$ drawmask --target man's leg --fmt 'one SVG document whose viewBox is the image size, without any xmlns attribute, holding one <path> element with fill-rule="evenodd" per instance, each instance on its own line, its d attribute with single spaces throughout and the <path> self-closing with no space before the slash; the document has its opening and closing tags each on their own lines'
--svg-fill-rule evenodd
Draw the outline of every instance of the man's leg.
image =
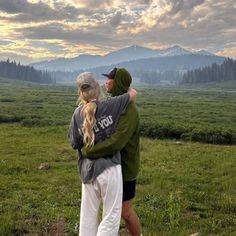
<svg viewBox="0 0 236 236">
<path fill-rule="evenodd" d="M 136 180 L 133 180 L 129 181 L 124 181 L 123 184 L 123 198 L 122 213 L 122 217 L 125 221 L 129 231 L 132 236 L 140 236 L 141 234 L 141 225 L 138 217 L 136 213 L 133 208 L 132 201 L 132 200 L 135 196 L 136 182 Z"/>
<path fill-rule="evenodd" d="M 138 217 L 136 213 L 133 208 L 132 204 L 132 200 L 128 200 L 128 201 L 123 202 L 122 211 L 122 217 L 125 221 L 129 230 L 130 234 L 133 236 L 140 236 L 141 234 L 141 225 Z"/>
</svg>

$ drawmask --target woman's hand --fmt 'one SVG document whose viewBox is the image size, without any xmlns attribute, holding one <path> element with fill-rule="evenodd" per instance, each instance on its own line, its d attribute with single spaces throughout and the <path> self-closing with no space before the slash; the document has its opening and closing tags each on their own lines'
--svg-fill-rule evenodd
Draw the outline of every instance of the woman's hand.
<svg viewBox="0 0 236 236">
<path fill-rule="evenodd" d="M 128 90 L 129 98 L 130 96 L 130 101 L 134 101 L 137 95 L 137 91 L 133 88 L 129 88 Z"/>
</svg>

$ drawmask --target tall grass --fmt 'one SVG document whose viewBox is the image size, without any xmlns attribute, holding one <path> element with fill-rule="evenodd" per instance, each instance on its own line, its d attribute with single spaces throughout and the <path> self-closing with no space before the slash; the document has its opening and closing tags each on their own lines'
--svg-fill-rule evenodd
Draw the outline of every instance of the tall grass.
<svg viewBox="0 0 236 236">
<path fill-rule="evenodd" d="M 189 140 L 218 144 L 236 144 L 236 90 L 228 90 L 228 87 L 224 90 L 214 90 L 182 88 L 144 88 L 140 87 L 137 101 L 140 112 L 141 120 L 141 135 L 153 138 L 167 138 Z M 76 87 L 62 86 L 41 86 L 30 83 L 19 83 L 18 81 L 11 83 L 7 80 L 0 79 L 0 104 L 1 108 L 0 113 L 0 123 L 6 123 L 19 122 L 24 126 L 30 127 L 37 126 L 44 126 L 67 125 L 72 113 L 76 106 L 77 94 Z"/>
<path fill-rule="evenodd" d="M 140 109 L 141 119 L 141 129 L 142 135 L 153 138 L 168 138 L 188 140 L 219 144 L 236 144 L 236 91 L 231 91 L 225 90 L 221 91 L 215 90 L 203 90 L 199 89 L 195 90 L 190 89 L 174 88 L 163 89 L 157 88 L 141 88 L 139 92 L 139 96 L 137 100 Z"/>
<path fill-rule="evenodd" d="M 236 231 L 236 190 L 235 176 L 236 170 L 235 162 L 236 154 L 236 146 L 220 146 L 188 142 L 178 143 L 174 141 L 158 140 L 153 140 L 141 138 L 141 167 L 138 179 L 136 196 L 134 204 L 142 223 L 144 235 L 189 235 L 198 231 L 201 235 L 234 235 Z M 0 134 L 2 138 L 0 145 L 0 161 L 1 165 L 0 182 L 1 201 L 0 228 L 0 235 L 45 235 L 49 234 L 52 224 L 63 219 L 65 223 L 64 233 L 70 235 L 77 235 L 79 218 L 81 186 L 77 170 L 76 152 L 71 149 L 67 139 L 67 126 L 55 127 L 24 127 L 14 124 L 2 124 Z M 47 161 L 52 167 L 47 171 L 39 170 L 38 165 Z"/>
<path fill-rule="evenodd" d="M 141 167 L 137 182 L 137 191 L 134 204 L 141 221 L 143 229 L 143 235 L 163 235 L 167 236 L 188 235 L 198 232 L 202 235 L 236 235 L 236 190 L 235 173 L 236 145 L 212 145 L 185 141 L 194 138 L 189 138 L 188 134 L 194 134 L 207 136 L 213 129 L 215 136 L 219 131 L 227 136 L 235 135 L 236 113 L 235 104 L 235 92 L 226 90 L 220 91 L 210 90 L 168 89 L 139 88 L 138 104 L 141 116 L 142 127 L 147 126 L 141 132 L 148 132 L 147 136 L 160 139 L 141 138 Z M 77 170 L 77 162 L 76 153 L 71 148 L 67 139 L 67 130 L 77 97 L 75 87 L 55 86 L 41 86 L 28 83 L 11 83 L 7 80 L 0 79 L 0 139 L 0 235 L 50 235 L 55 228 L 60 228 L 62 235 L 77 235 L 79 218 L 80 205 L 81 185 Z M 52 167 L 48 170 L 38 170 L 39 165 L 46 162 Z M 164 140 L 165 137 L 182 138 L 185 134 L 184 141 Z"/>
</svg>

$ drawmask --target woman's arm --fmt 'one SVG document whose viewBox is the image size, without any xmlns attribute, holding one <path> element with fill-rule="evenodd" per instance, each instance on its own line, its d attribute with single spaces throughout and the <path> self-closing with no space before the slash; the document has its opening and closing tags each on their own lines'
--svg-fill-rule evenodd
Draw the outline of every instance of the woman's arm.
<svg viewBox="0 0 236 236">
<path fill-rule="evenodd" d="M 79 114 L 75 111 L 72 117 L 69 129 L 68 136 L 69 139 L 72 147 L 74 149 L 81 149 L 83 145 L 83 139 L 79 132 L 79 130 L 76 118 L 76 116 Z"/>
</svg>

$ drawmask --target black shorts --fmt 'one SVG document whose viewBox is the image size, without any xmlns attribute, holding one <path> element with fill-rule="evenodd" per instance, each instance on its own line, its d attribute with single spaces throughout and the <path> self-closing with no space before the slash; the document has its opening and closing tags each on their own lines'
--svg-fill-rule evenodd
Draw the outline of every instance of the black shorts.
<svg viewBox="0 0 236 236">
<path fill-rule="evenodd" d="M 126 201 L 130 200 L 130 199 L 134 198 L 135 194 L 136 184 L 136 180 L 131 180 L 133 181 L 124 181 L 123 184 L 123 202 Z"/>
</svg>

